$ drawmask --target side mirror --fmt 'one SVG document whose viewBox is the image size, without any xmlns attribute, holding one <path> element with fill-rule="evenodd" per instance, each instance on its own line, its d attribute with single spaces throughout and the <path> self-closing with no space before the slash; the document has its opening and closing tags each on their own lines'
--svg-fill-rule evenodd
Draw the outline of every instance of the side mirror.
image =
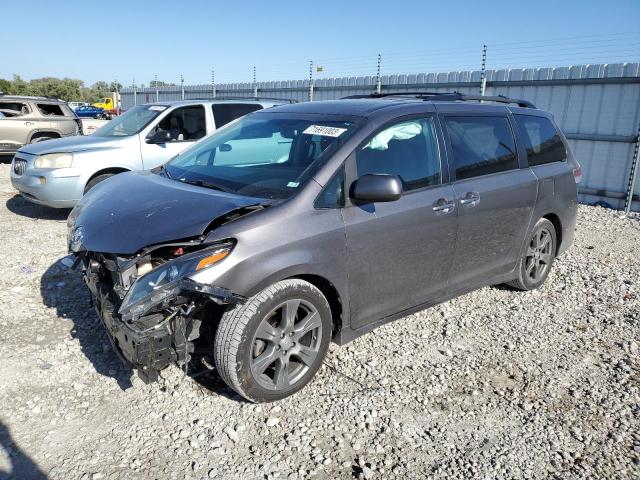
<svg viewBox="0 0 640 480">
<path fill-rule="evenodd" d="M 170 132 L 160 129 L 154 133 L 146 137 L 146 143 L 151 144 L 163 144 L 169 142 L 171 138 Z"/>
<path fill-rule="evenodd" d="M 385 202 L 396 201 L 402 196 L 403 190 L 402 183 L 398 176 L 386 174 L 366 174 L 361 177 L 352 183 L 350 190 L 350 198 L 362 202 Z"/>
<path fill-rule="evenodd" d="M 218 147 L 220 152 L 228 152 L 232 150 L 232 146 L 229 144 L 223 143 L 225 144 L 222 144 Z"/>
</svg>

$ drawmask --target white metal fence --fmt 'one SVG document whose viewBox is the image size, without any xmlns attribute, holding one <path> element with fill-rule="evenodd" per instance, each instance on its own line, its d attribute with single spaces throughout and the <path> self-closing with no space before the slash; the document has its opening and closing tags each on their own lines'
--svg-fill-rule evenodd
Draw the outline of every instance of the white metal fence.
<svg viewBox="0 0 640 480">
<path fill-rule="evenodd" d="M 568 67 L 486 70 L 486 95 L 502 95 L 529 100 L 539 108 L 552 112 L 571 143 L 572 150 L 583 167 L 580 201 L 588 203 L 603 202 L 614 208 L 624 208 L 640 121 L 640 63 L 577 65 Z M 350 95 L 374 93 L 377 89 L 385 92 L 428 91 L 440 92 L 449 91 L 478 94 L 480 90 L 482 70 L 452 72 L 349 77 L 298 80 L 178 86 L 156 88 L 126 88 L 122 90 L 122 105 L 125 110 L 137 104 L 173 100 L 230 96 L 241 97 L 262 96 L 302 101 L 335 99 Z M 636 182 L 634 200 L 630 208 L 640 211 L 640 182 Z"/>
</svg>

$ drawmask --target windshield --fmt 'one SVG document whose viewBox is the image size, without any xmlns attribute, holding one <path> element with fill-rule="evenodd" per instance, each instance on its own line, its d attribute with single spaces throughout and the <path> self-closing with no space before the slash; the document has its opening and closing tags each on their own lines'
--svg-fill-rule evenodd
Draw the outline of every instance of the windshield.
<svg viewBox="0 0 640 480">
<path fill-rule="evenodd" d="M 93 136 L 101 136 L 105 137 L 120 136 L 130 136 L 138 133 L 144 128 L 167 107 L 165 106 L 143 105 L 132 108 L 125 113 L 115 118 L 93 132 Z"/>
<path fill-rule="evenodd" d="M 354 119 L 345 120 L 335 116 L 289 116 L 259 113 L 246 116 L 214 133 L 170 161 L 165 167 L 169 176 L 176 180 L 248 196 L 278 199 L 290 198 L 302 186 L 355 130 Z"/>
</svg>

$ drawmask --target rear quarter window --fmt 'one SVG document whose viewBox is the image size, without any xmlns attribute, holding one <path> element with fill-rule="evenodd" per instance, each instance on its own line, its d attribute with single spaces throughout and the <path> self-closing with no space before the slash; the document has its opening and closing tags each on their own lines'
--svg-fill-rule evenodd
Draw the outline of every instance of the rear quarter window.
<svg viewBox="0 0 640 480">
<path fill-rule="evenodd" d="M 557 130 L 549 118 L 517 114 L 514 115 L 520 136 L 525 144 L 529 166 L 534 166 L 563 161 L 567 159 L 567 153 L 564 145 Z"/>
<path fill-rule="evenodd" d="M 63 116 L 65 115 L 60 105 L 56 104 L 36 104 L 41 114 L 47 116 Z"/>
</svg>

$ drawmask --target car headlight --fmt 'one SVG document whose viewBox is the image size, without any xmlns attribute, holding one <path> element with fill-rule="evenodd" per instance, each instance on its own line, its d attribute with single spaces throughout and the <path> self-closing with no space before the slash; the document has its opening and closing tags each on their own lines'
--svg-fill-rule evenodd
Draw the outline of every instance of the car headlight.
<svg viewBox="0 0 640 480">
<path fill-rule="evenodd" d="M 136 280 L 125 297 L 119 310 L 120 314 L 130 317 L 141 315 L 151 307 L 179 293 L 181 287 L 180 283 L 191 274 L 212 266 L 220 262 L 230 254 L 233 248 L 233 243 L 225 243 L 173 259 L 163 264 Z"/>
<path fill-rule="evenodd" d="M 71 167 L 73 160 L 73 153 L 52 153 L 50 154 L 46 154 L 40 155 L 35 159 L 34 164 L 34 168 L 52 169 L 63 168 L 67 168 Z"/>
</svg>

